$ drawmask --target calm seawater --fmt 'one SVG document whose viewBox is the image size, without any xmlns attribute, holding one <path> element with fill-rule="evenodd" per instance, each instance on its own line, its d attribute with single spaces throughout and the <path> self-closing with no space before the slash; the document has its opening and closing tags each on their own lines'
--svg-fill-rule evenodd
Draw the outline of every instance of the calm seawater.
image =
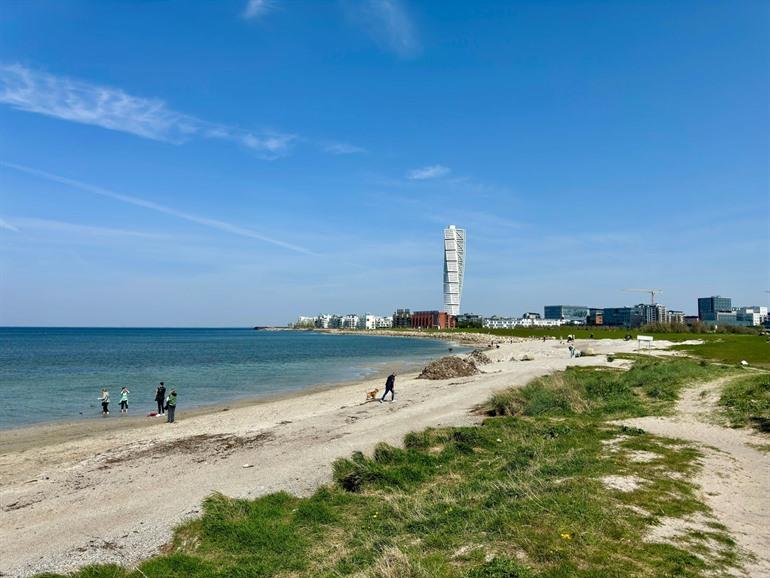
<svg viewBox="0 0 770 578">
<path fill-rule="evenodd" d="M 168 389 L 176 388 L 179 395 L 178 410 L 244 398 L 255 398 L 305 389 L 313 385 L 361 378 L 388 367 L 396 361 L 420 362 L 446 353 L 449 343 L 437 340 L 348 335 L 328 335 L 306 332 L 259 331 L 248 329 L 124 329 L 0 328 L 0 428 L 9 428 L 44 422 L 99 417 L 101 407 L 97 399 L 102 387 L 107 387 L 111 397 L 110 418 L 119 419 L 119 390 L 124 385 L 130 389 L 129 415 L 144 415 L 155 408 L 154 391 L 159 381 L 164 381 Z"/>
</svg>

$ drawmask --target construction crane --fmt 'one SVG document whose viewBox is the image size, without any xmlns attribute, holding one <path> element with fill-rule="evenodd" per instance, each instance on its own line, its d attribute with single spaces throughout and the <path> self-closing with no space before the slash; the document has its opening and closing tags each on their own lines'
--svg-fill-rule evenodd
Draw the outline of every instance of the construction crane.
<svg viewBox="0 0 770 578">
<path fill-rule="evenodd" d="M 624 289 L 624 291 L 631 292 L 638 292 L 649 293 L 651 298 L 651 304 L 655 306 L 655 298 L 656 294 L 662 293 L 664 291 L 661 289 L 650 289 L 632 288 L 630 289 Z"/>
</svg>

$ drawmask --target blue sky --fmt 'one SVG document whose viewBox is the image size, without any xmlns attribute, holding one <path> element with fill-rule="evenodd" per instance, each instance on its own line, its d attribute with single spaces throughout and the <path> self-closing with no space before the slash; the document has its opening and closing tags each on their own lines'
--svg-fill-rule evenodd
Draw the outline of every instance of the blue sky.
<svg viewBox="0 0 770 578">
<path fill-rule="evenodd" d="M 645 295 L 623 292 L 628 287 L 662 287 L 661 303 L 693 313 L 698 295 L 723 294 L 738 304 L 766 304 L 770 285 L 770 5 L 766 2 L 410 1 L 406 0 L 34 1 L 5 1 L 0 16 L 0 325 L 229 326 L 288 322 L 298 314 L 441 308 L 442 228 L 451 222 L 468 230 L 468 257 L 462 310 L 511 315 L 557 303 L 618 306 L 646 300 Z"/>
</svg>

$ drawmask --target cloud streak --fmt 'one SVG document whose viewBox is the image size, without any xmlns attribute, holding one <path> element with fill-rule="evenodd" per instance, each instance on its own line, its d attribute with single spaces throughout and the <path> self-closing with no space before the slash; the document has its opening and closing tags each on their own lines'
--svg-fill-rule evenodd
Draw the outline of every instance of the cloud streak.
<svg viewBox="0 0 770 578">
<path fill-rule="evenodd" d="M 364 27 L 367 31 L 381 46 L 403 58 L 409 58 L 415 56 L 420 50 L 417 32 L 410 16 L 400 0 L 349 0 L 345 5 L 350 16 L 358 23 Z"/>
<path fill-rule="evenodd" d="M 17 164 L 0 161 L 0 165 L 33 176 L 129 204 L 168 215 L 203 226 L 242 237 L 258 240 L 296 252 L 307 255 L 318 256 L 317 254 L 304 247 L 270 237 L 253 230 L 221 220 L 200 216 L 137 197 L 124 194 L 76 180 Z"/>
<path fill-rule="evenodd" d="M 366 149 L 349 143 L 341 142 L 323 142 L 320 146 L 324 152 L 336 155 L 346 155 L 367 153 Z"/>
<path fill-rule="evenodd" d="M 6 230 L 14 232 L 19 232 L 19 229 L 15 226 L 5 220 L 1 218 L 0 219 L 0 229 Z"/>
<path fill-rule="evenodd" d="M 117 88 L 104 86 L 34 70 L 19 64 L 0 65 L 0 102 L 18 110 L 35 113 L 55 118 L 127 133 L 153 140 L 176 144 L 182 144 L 195 138 L 214 139 L 235 142 L 253 151 L 262 158 L 270 160 L 284 156 L 296 139 L 296 135 L 273 132 L 256 133 L 236 127 L 210 122 L 170 109 L 162 100 L 133 96 Z"/>
<path fill-rule="evenodd" d="M 16 231 L 35 230 L 69 234 L 92 236 L 117 237 L 122 237 L 152 239 L 168 239 L 172 236 L 165 234 L 121 229 L 72 223 L 54 220 L 34 218 L 12 218 L 12 225 Z"/>
<path fill-rule="evenodd" d="M 242 13 L 242 17 L 245 19 L 251 19 L 261 17 L 271 10 L 273 3 L 269 0 L 248 0 L 248 1 Z"/>
<path fill-rule="evenodd" d="M 425 180 L 439 178 L 448 175 L 451 171 L 451 169 L 445 166 L 437 164 L 411 170 L 407 174 L 407 178 L 411 180 Z"/>
</svg>

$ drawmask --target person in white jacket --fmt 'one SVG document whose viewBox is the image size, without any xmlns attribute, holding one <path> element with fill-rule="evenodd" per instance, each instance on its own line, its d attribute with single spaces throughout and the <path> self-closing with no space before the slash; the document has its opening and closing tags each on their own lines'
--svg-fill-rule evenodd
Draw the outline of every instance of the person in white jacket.
<svg viewBox="0 0 770 578">
<path fill-rule="evenodd" d="M 98 399 L 102 405 L 102 416 L 106 416 L 109 415 L 109 408 L 110 398 L 109 393 L 107 389 L 103 388 L 101 391 L 101 395 Z"/>
</svg>

